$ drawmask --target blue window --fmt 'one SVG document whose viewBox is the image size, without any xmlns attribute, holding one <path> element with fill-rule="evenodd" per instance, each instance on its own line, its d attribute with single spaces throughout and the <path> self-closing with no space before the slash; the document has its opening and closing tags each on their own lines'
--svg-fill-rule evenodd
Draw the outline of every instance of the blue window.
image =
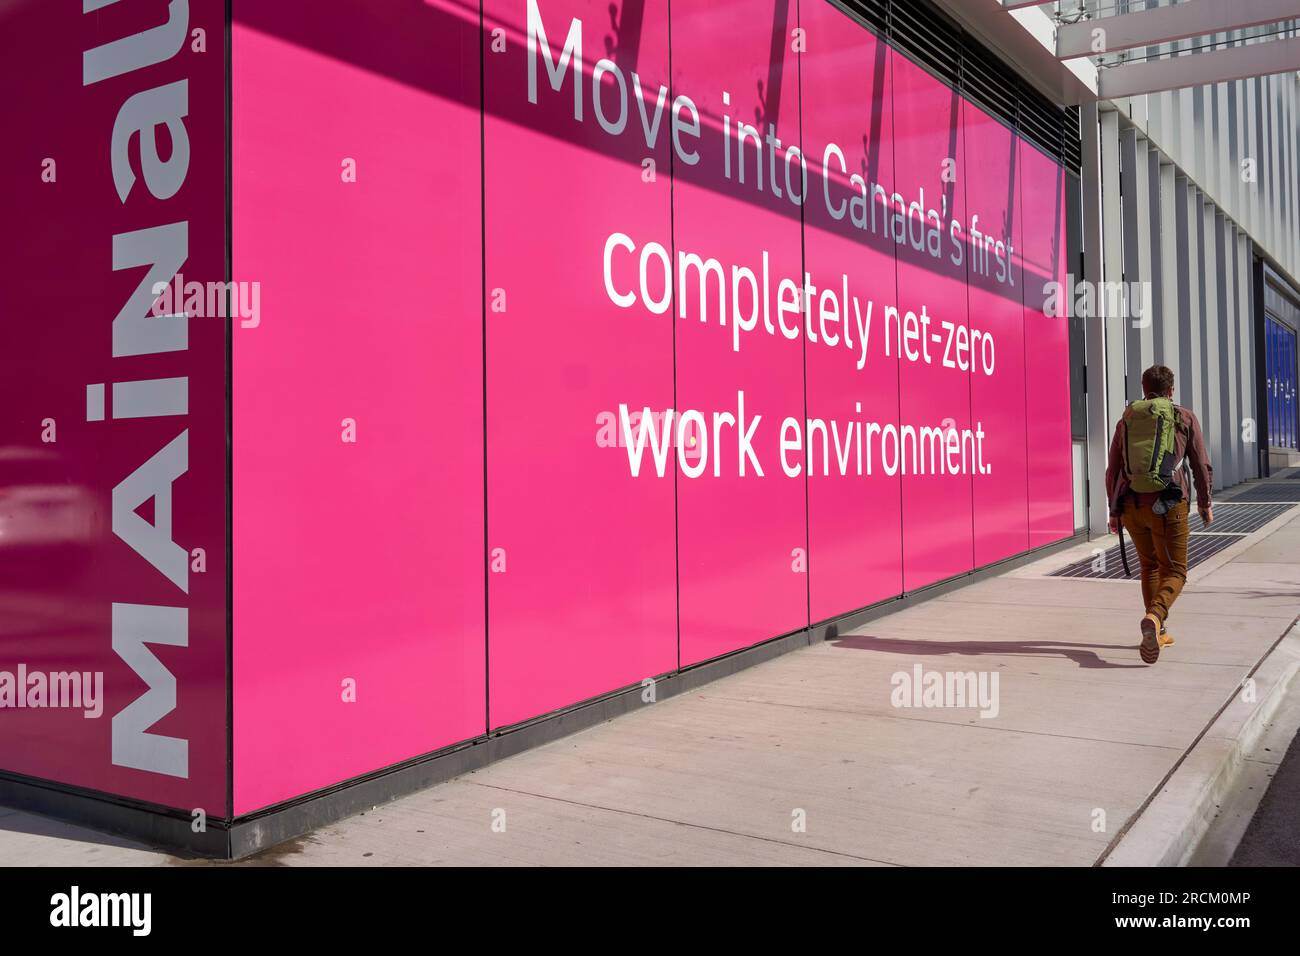
<svg viewBox="0 0 1300 956">
<path fill-rule="evenodd" d="M 1295 331 L 1267 315 L 1265 336 L 1269 435 L 1269 445 L 1281 448 L 1297 448 L 1300 430 L 1297 426 L 1297 339 Z"/>
</svg>

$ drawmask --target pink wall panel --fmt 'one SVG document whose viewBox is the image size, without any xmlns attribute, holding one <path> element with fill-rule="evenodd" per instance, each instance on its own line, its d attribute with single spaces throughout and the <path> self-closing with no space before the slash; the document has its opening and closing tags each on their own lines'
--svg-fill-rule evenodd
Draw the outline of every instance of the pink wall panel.
<svg viewBox="0 0 1300 956">
<path fill-rule="evenodd" d="M 523 0 L 493 0 L 486 5 L 485 30 L 505 29 L 506 50 L 486 59 L 487 372 L 490 715 L 493 727 L 507 725 L 674 669 L 677 664 L 673 481 L 671 461 L 659 477 L 646 450 L 644 468 L 634 479 L 616 421 L 620 405 L 662 413 L 673 406 L 673 319 L 639 304 L 624 309 L 609 299 L 602 278 L 606 240 L 621 232 L 637 245 L 636 255 L 615 249 L 612 280 L 621 292 L 637 288 L 639 249 L 647 243 L 672 244 L 667 106 L 648 138 L 633 94 L 632 73 L 639 78 L 651 127 L 661 85 L 668 83 L 667 0 L 626 9 L 615 32 L 603 0 L 547 0 L 540 5 L 541 23 L 556 63 L 575 20 L 581 20 L 583 61 L 582 120 L 575 119 L 573 71 L 555 92 L 539 56 L 537 103 L 528 102 L 527 12 Z M 609 134 L 598 123 L 591 82 L 593 65 L 609 51 L 619 65 L 628 90 L 622 135 Z M 620 115 L 615 74 L 604 73 L 601 104 L 612 126 Z M 650 284 L 655 296 L 667 291 L 661 277 Z"/>
<path fill-rule="evenodd" d="M 1027 436 L 1030 464 L 1028 483 L 1030 545 L 1036 547 L 1070 536 L 1074 530 L 1072 448 L 1070 414 L 1069 327 L 1066 315 L 1049 315 L 1043 310 L 1048 298 L 1045 287 L 1048 282 L 1066 282 L 1065 174 L 1058 164 L 1027 143 L 1020 144 L 1021 191 L 1025 272 L 1025 334 L 1027 403 L 1031 411 Z"/>
<path fill-rule="evenodd" d="M 971 427 L 969 373 L 956 366 L 956 351 L 949 351 L 948 343 L 967 322 L 966 251 L 962 235 L 955 242 L 948 225 L 953 220 L 965 223 L 966 159 L 961 137 L 964 102 L 955 92 L 900 55 L 895 57 L 893 71 L 895 189 L 904 204 L 936 213 L 942 226 L 933 249 L 915 214 L 908 217 L 909 238 L 898 246 L 898 307 L 903 319 L 881 330 L 900 359 L 900 423 L 921 427 L 964 430 Z M 969 474 L 941 474 L 933 467 L 929 473 L 903 476 L 903 588 L 910 591 L 973 568 L 972 482 Z M 910 449 L 900 453 L 903 468 L 910 468 Z M 912 342 L 905 341 L 909 327 L 916 332 Z"/>
<path fill-rule="evenodd" d="M 883 336 L 868 336 L 864 351 L 857 320 L 877 322 L 885 304 L 895 301 L 895 245 L 889 235 L 886 204 L 878 201 L 867 207 L 859 198 L 876 184 L 892 184 L 894 178 L 890 76 L 892 55 L 887 46 L 828 3 L 807 3 L 802 6 L 803 24 L 812 43 L 802 61 L 803 138 L 813 173 L 805 216 L 805 254 L 807 266 L 825 295 L 849 302 L 849 309 L 826 302 L 841 323 L 830 323 L 829 334 L 842 345 L 810 346 L 806 352 L 808 416 L 845 425 L 864 419 L 894 423 L 898 420 L 898 359 L 884 354 Z M 902 592 L 900 479 L 877 468 L 859 475 L 857 465 L 861 448 L 850 431 L 842 442 L 818 440 L 811 448 L 813 470 L 809 478 L 810 599 L 812 621 L 825 620 Z M 823 449 L 828 444 L 830 466 L 823 469 Z M 843 475 L 839 464 L 846 448 L 848 464 Z M 851 299 L 844 299 L 846 279 Z"/>
<path fill-rule="evenodd" d="M 0 250 L 6 268 L 0 287 L 0 688 L 0 767 L 6 770 L 219 817 L 226 812 L 225 350 L 222 318 L 203 316 L 174 320 L 153 319 L 148 264 L 158 258 L 157 282 L 171 281 L 178 266 L 186 282 L 220 282 L 224 269 L 223 5 L 217 0 L 193 0 L 170 21 L 166 4 L 119 4 L 83 15 L 81 3 L 0 3 L 0 74 L 5 142 L 0 158 L 4 195 Z M 125 104 L 134 97 L 148 119 L 177 125 L 159 127 L 157 154 L 135 133 L 115 149 L 111 136 Z M 126 390 L 156 388 L 159 382 L 178 402 L 147 397 L 133 408 Z M 88 408 L 88 386 L 103 388 L 102 415 Z M 75 680 L 76 695 L 51 692 L 60 674 Z M 161 629 L 148 629 L 141 615 L 167 617 Z M 205 31 L 205 52 L 190 43 L 193 30 Z M 166 321 L 179 337 L 149 335 Z M 142 152 L 164 168 L 141 168 Z M 149 30 L 153 43 L 129 45 Z"/>
<path fill-rule="evenodd" d="M 700 110 L 704 129 L 696 165 L 675 165 L 673 236 L 677 251 L 717 259 L 725 273 L 729 305 L 725 326 L 719 319 L 716 297 L 705 314 L 694 271 L 685 290 L 679 285 L 676 347 L 678 408 L 700 410 L 711 427 L 713 412 L 727 412 L 739 419 L 739 393 L 743 391 L 745 431 L 761 416 L 753 434 L 754 452 L 763 469 L 761 477 L 749 460 L 741 477 L 736 427 L 723 427 L 715 444 L 710 426 L 705 473 L 693 479 L 681 470 L 677 478 L 682 665 L 690 665 L 808 625 L 805 480 L 786 476 L 778 449 L 783 418 L 804 419 L 803 342 L 776 329 L 777 316 L 768 312 L 775 332 L 769 334 L 761 317 L 736 348 L 731 308 L 732 266 L 748 268 L 755 277 L 757 297 L 744 285 L 735 299 L 746 319 L 762 292 L 764 261 L 773 304 L 782 278 L 798 283 L 802 272 L 800 210 L 785 190 L 784 149 L 800 140 L 797 61 L 789 39 L 796 24 L 796 5 L 748 0 L 678 0 L 673 9 L 673 87 L 689 95 Z M 752 139 L 744 146 L 745 183 L 739 182 L 741 163 L 734 133 L 740 121 L 783 142 L 779 148 L 764 141 L 761 173 Z M 728 178 L 722 148 L 731 142 L 732 174 Z M 775 151 L 779 194 L 772 189 L 771 151 Z M 729 117 L 733 136 L 728 140 L 719 132 Z M 791 180 L 800 187 L 797 163 Z M 797 315 L 786 327 L 799 327 Z"/>
<path fill-rule="evenodd" d="M 234 4 L 234 278 L 262 283 L 262 323 L 233 331 L 234 637 L 235 811 L 240 814 L 485 732 L 481 286 L 477 23 L 466 23 L 450 4 L 347 4 L 326 18 L 309 2 L 240 3 Z M 356 442 L 344 442 L 344 419 L 355 420 Z M 344 182 L 344 161 L 355 160 L 356 182 Z M 346 700 L 345 681 L 355 684 L 355 702 Z"/>
<path fill-rule="evenodd" d="M 1028 536 L 1023 283 L 1019 246 L 1020 240 L 1018 138 L 1008 128 L 969 103 L 964 108 L 964 147 L 968 161 L 966 168 L 966 203 L 972 232 L 971 253 L 967 261 L 970 325 L 980 331 L 979 347 L 972 354 L 971 392 L 972 420 L 984 430 L 983 467 L 973 475 L 974 563 L 979 567 L 1027 550 Z"/>
</svg>

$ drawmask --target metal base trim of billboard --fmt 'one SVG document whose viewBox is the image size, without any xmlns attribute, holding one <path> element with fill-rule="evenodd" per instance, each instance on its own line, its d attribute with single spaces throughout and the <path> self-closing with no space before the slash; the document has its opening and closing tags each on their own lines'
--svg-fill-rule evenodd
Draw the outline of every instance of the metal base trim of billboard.
<svg viewBox="0 0 1300 956">
<path fill-rule="evenodd" d="M 229 841 L 225 821 L 208 820 L 202 832 L 194 832 L 194 818 L 180 810 L 0 770 L 0 805 L 63 821 L 76 826 L 128 838 L 152 847 L 193 856 L 229 858 Z"/>
</svg>

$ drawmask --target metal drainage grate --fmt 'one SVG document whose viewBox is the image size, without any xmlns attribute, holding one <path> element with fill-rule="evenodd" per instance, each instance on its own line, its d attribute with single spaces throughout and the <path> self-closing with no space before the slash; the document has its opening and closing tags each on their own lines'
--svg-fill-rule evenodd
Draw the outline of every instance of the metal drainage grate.
<svg viewBox="0 0 1300 956">
<path fill-rule="evenodd" d="M 1096 555 L 1071 564 L 1048 575 L 1053 576 L 1096 579 L 1125 579 L 1125 573 L 1117 544 L 1106 550 L 1102 561 L 1098 562 Z M 1188 568 L 1194 567 L 1216 553 L 1245 538 L 1245 534 L 1206 534 L 1194 533 L 1189 536 Z M 1129 562 L 1133 572 L 1132 580 L 1138 580 L 1139 564 L 1135 550 L 1126 537 Z M 1094 563 L 1099 563 L 1103 571 L 1094 569 Z"/>
<path fill-rule="evenodd" d="M 1252 502 L 1287 502 L 1300 503 L 1300 485 L 1295 485 L 1279 483 L 1264 483 L 1245 488 L 1223 503 Z"/>
<path fill-rule="evenodd" d="M 1206 533 L 1247 533 L 1256 531 L 1295 506 L 1289 503 L 1269 504 L 1239 504 L 1234 501 L 1215 502 L 1215 520 Z M 1193 513 L 1191 523 L 1194 534 L 1200 531 L 1200 519 Z"/>
</svg>

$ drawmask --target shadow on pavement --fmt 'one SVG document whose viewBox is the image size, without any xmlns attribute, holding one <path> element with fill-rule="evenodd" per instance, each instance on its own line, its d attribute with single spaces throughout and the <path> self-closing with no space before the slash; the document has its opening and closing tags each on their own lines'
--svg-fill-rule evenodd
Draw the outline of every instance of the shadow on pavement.
<svg viewBox="0 0 1300 956">
<path fill-rule="evenodd" d="M 67 822 L 5 807 L 0 807 L 0 832 L 16 833 L 72 841 L 84 844 L 96 844 L 109 847 L 147 851 L 153 849 L 127 837 L 104 833 Z M 41 860 L 31 860 L 27 863 L 39 863 Z"/>
<path fill-rule="evenodd" d="M 1080 668 L 1095 669 L 1123 669 L 1144 668 L 1148 665 L 1119 663 L 1103 659 L 1095 649 L 1135 652 L 1137 644 L 1094 644 L 1053 641 L 974 641 L 942 642 L 894 639 L 862 635 L 839 638 L 832 641 L 833 646 L 854 649 L 878 651 L 910 656 L 934 656 L 957 655 L 970 656 L 993 655 L 1028 655 L 1059 656 L 1074 661 Z"/>
</svg>

